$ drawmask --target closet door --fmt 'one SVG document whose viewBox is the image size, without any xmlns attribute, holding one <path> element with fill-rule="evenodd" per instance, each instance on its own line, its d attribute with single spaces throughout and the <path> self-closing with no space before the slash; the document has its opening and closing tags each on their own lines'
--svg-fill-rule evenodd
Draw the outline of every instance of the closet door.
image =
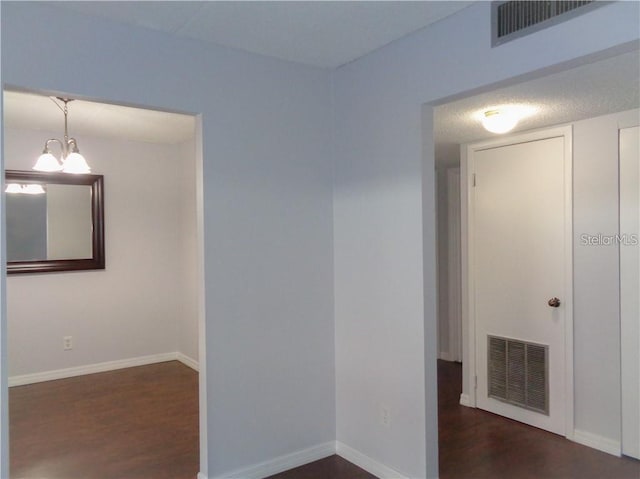
<svg viewBox="0 0 640 479">
<path fill-rule="evenodd" d="M 501 138 L 497 141 L 470 145 L 467 160 L 473 180 L 469 181 L 471 205 L 469 252 L 471 258 L 469 270 L 473 286 L 470 300 L 475 329 L 476 406 L 482 409 L 562 435 L 566 435 L 567 324 L 571 317 L 570 276 L 571 237 L 570 192 L 571 183 L 570 130 L 557 128 L 532 133 Z"/>
<path fill-rule="evenodd" d="M 622 383 L 622 453 L 640 459 L 640 309 L 639 305 L 640 287 L 640 248 L 638 241 L 640 230 L 640 195 L 639 191 L 640 177 L 640 131 L 639 127 L 621 129 L 619 134 L 620 148 L 620 232 L 621 318 L 621 361 Z"/>
</svg>

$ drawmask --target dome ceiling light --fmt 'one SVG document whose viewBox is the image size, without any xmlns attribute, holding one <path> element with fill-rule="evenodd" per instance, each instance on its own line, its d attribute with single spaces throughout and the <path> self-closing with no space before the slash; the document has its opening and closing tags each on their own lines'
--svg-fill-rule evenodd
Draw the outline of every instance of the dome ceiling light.
<svg viewBox="0 0 640 479">
<path fill-rule="evenodd" d="M 503 134 L 513 130 L 522 119 L 530 116 L 537 112 L 539 108 L 525 105 L 503 105 L 486 108 L 475 113 L 474 117 L 481 122 L 484 128 L 491 133 Z"/>
</svg>

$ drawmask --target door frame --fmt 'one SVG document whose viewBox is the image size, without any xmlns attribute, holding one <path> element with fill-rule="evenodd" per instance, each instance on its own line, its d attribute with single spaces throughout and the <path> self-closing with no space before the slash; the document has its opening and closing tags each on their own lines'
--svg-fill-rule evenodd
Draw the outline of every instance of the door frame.
<svg viewBox="0 0 640 479">
<path fill-rule="evenodd" d="M 471 407 L 477 407 L 476 385 L 477 381 L 476 346 L 475 288 L 476 278 L 469 272 L 473 271 L 475 238 L 473 225 L 475 221 L 473 185 L 475 168 L 474 152 L 481 150 L 557 137 L 564 137 L 564 174 L 565 254 L 564 275 L 565 297 L 562 302 L 565 307 L 565 423 L 565 437 L 572 440 L 574 436 L 574 372 L 573 349 L 573 207 L 572 184 L 572 125 L 565 125 L 509 135 L 473 143 L 461 145 L 461 248 L 462 300 L 463 354 L 463 386 L 459 404 Z"/>
<path fill-rule="evenodd" d="M 462 301 L 461 290 L 461 260 L 460 256 L 461 248 L 460 230 L 461 226 L 460 193 L 461 174 L 460 167 L 446 169 L 447 195 L 447 233 L 448 245 L 447 258 L 448 280 L 447 302 L 448 306 L 447 314 L 448 326 L 448 361 L 462 361 L 462 348 L 461 343 L 462 329 L 461 306 Z"/>
</svg>

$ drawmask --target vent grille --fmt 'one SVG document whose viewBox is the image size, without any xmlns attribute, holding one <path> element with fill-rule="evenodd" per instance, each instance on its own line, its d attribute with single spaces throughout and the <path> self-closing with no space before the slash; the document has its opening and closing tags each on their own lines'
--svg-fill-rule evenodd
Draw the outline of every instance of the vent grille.
<svg viewBox="0 0 640 479">
<path fill-rule="evenodd" d="M 492 336 L 488 336 L 488 396 L 512 404 L 548 415 L 548 346 Z"/>
<path fill-rule="evenodd" d="M 492 6 L 492 45 L 495 46 L 554 24 L 562 22 L 609 2 L 589 0 L 557 1 L 513 1 L 493 1 Z"/>
</svg>

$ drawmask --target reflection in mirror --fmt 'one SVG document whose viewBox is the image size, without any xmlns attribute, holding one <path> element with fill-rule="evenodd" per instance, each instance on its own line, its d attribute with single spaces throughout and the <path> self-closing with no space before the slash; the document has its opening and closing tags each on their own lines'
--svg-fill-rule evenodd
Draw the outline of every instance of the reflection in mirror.
<svg viewBox="0 0 640 479">
<path fill-rule="evenodd" d="M 6 204 L 7 226 L 7 261 L 16 261 L 68 259 L 87 259 L 92 257 L 91 187 L 83 185 L 60 185 L 52 184 L 44 186 L 25 183 L 11 183 L 7 189 Z M 35 194 L 28 190 L 36 190 Z"/>
<path fill-rule="evenodd" d="M 42 272 L 87 269 L 104 269 L 103 219 L 102 188 L 102 175 L 72 175 L 57 173 L 38 173 L 7 170 L 6 177 L 7 269 L 8 273 Z"/>
</svg>

